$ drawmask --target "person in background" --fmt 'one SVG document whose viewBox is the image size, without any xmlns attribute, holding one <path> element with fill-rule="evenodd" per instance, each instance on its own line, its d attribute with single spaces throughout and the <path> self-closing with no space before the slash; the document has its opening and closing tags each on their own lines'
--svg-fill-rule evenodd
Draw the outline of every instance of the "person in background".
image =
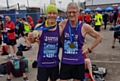
<svg viewBox="0 0 120 81">
<path fill-rule="evenodd" d="M 19 77 L 23 76 L 23 80 L 25 81 L 29 81 L 27 77 L 25 72 L 26 72 L 28 68 L 26 66 L 28 65 L 25 63 L 25 59 L 24 61 L 25 57 L 23 55 L 22 51 L 17 51 L 16 56 L 16 57 L 13 61 L 13 62 L 9 61 L 8 60 L 6 65 L 7 75 L 7 80 L 5 81 L 11 81 L 11 77 L 10 74 L 13 73 L 11 74 L 15 77 Z"/>
<path fill-rule="evenodd" d="M 30 33 L 31 26 L 28 22 L 27 23 L 25 18 L 22 18 L 22 21 L 24 25 L 24 31 L 26 36 L 28 36 L 29 31 Z"/>
<path fill-rule="evenodd" d="M 56 20 L 58 24 L 63 20 L 63 19 L 62 15 L 63 17 L 62 12 L 59 16 L 58 15 Z"/>
<path fill-rule="evenodd" d="M 18 37 L 22 36 L 20 35 L 24 36 L 24 32 L 23 34 L 24 30 L 24 25 L 21 21 L 20 23 L 20 18 L 18 17 L 16 17 L 16 21 L 15 26 L 16 26 L 15 31 Z"/>
<path fill-rule="evenodd" d="M 90 12 L 91 16 L 91 24 L 93 28 L 94 26 L 94 13 L 92 12 Z"/>
<path fill-rule="evenodd" d="M 2 45 L 1 47 L 2 43 L 2 32 L 4 24 L 3 20 L 2 22 L 2 17 L 0 15 L 0 53 L 2 50 Z"/>
<path fill-rule="evenodd" d="M 106 11 L 103 15 L 103 19 L 104 25 L 104 30 L 106 30 L 106 28 L 108 20 L 108 13 Z"/>
<path fill-rule="evenodd" d="M 113 16 L 114 28 L 116 25 L 118 14 L 116 10 L 115 9 L 113 13 Z"/>
<path fill-rule="evenodd" d="M 24 36 L 25 41 L 28 45 L 29 49 L 33 48 L 32 47 L 31 44 L 28 40 L 27 38 L 29 31 L 30 33 L 31 25 L 30 27 L 29 23 L 27 23 L 25 18 L 22 18 L 22 21 L 24 25 L 24 33 L 23 38 Z"/>
<path fill-rule="evenodd" d="M 100 30 L 102 23 L 102 15 L 97 12 L 99 11 L 95 10 L 95 15 L 94 19 L 95 25 L 95 30 L 98 32 L 100 32 Z"/>
<path fill-rule="evenodd" d="M 85 12 L 83 11 L 81 11 L 78 17 L 79 22 L 80 21 L 84 21 L 84 16 Z"/>
<path fill-rule="evenodd" d="M 30 50 L 31 48 L 31 44 L 27 39 L 27 33 L 24 34 L 25 28 L 24 30 L 24 26 L 27 26 L 23 24 L 28 23 L 24 21 L 25 19 L 26 18 L 22 18 L 21 21 L 19 17 L 16 17 L 16 35 L 17 33 L 19 37 L 22 36 L 25 40 Z M 29 32 L 30 30 L 30 28 L 28 27 Z M 29 23 L 28 25 L 30 26 Z M 23 19 L 23 20 L 22 21 L 22 19 Z"/>
<path fill-rule="evenodd" d="M 110 31 L 111 29 L 112 27 L 113 29 L 113 18 L 114 20 L 113 14 L 114 13 L 110 12 L 108 18 L 108 19 L 110 23 Z"/>
<path fill-rule="evenodd" d="M 43 18 L 41 16 L 37 21 L 37 23 L 42 23 L 43 22 Z"/>
<path fill-rule="evenodd" d="M 10 16 L 5 16 L 6 21 L 4 30 L 2 31 L 5 33 L 7 33 L 8 39 L 7 45 L 9 54 L 6 60 L 13 59 L 14 58 L 16 53 L 16 49 L 15 45 L 17 44 L 16 39 L 15 29 L 15 25 L 13 21 L 12 23 Z M 13 51 L 13 55 L 12 55 L 10 50 L 10 46 L 12 46 Z"/>
<path fill-rule="evenodd" d="M 87 24 L 91 25 L 91 17 L 90 13 L 86 12 L 85 21 Z"/>
<path fill-rule="evenodd" d="M 30 15 L 26 14 L 26 18 L 27 18 L 29 25 L 30 23 L 31 29 L 32 30 L 34 30 L 34 23 L 33 19 Z"/>
<path fill-rule="evenodd" d="M 120 9 L 118 12 L 117 24 L 119 24 L 120 26 Z"/>
<path fill-rule="evenodd" d="M 117 38 L 118 39 L 120 44 L 120 30 L 117 31 L 116 32 L 115 30 L 113 39 L 112 44 L 112 48 L 115 48 L 115 43 Z"/>
</svg>

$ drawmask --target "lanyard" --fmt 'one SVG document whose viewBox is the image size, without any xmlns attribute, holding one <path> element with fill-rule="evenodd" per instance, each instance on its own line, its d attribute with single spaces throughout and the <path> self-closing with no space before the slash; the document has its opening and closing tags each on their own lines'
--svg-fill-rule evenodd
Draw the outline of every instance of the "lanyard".
<svg viewBox="0 0 120 81">
<path fill-rule="evenodd" d="M 79 25 L 79 21 L 76 25 L 76 31 L 74 32 L 74 36 L 72 38 L 72 34 L 71 27 L 70 23 L 68 23 L 69 31 L 70 41 L 73 42 L 74 42 L 74 37 L 77 32 Z"/>
</svg>

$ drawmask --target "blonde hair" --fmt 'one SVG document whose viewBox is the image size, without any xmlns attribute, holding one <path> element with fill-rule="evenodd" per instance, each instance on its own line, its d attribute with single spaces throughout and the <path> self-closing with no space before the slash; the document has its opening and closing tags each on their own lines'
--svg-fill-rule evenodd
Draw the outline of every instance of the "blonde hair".
<svg viewBox="0 0 120 81">
<path fill-rule="evenodd" d="M 67 7 L 67 11 L 69 8 L 73 8 L 78 10 L 79 12 L 79 7 L 77 3 L 73 2 L 70 2 Z"/>
</svg>

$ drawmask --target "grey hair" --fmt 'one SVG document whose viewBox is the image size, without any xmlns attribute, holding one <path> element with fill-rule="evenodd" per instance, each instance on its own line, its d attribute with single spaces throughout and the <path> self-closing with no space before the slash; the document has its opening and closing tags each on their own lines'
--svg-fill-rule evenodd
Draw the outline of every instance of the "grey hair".
<svg viewBox="0 0 120 81">
<path fill-rule="evenodd" d="M 79 7 L 77 3 L 73 2 L 70 2 L 67 7 L 67 11 L 69 8 L 73 8 L 78 10 L 79 12 Z"/>
</svg>

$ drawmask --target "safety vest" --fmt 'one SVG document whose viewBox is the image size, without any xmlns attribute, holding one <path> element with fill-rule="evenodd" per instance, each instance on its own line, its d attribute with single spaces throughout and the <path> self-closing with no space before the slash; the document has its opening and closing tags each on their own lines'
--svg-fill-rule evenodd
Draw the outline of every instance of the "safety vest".
<svg viewBox="0 0 120 81">
<path fill-rule="evenodd" d="M 25 24 L 24 23 L 24 27 L 25 33 L 29 33 L 30 32 L 30 28 L 29 25 Z"/>
<path fill-rule="evenodd" d="M 98 26 L 96 25 L 101 25 L 102 15 L 101 14 L 97 14 L 96 16 L 95 14 L 95 21 L 96 19 L 95 25 Z"/>
</svg>

